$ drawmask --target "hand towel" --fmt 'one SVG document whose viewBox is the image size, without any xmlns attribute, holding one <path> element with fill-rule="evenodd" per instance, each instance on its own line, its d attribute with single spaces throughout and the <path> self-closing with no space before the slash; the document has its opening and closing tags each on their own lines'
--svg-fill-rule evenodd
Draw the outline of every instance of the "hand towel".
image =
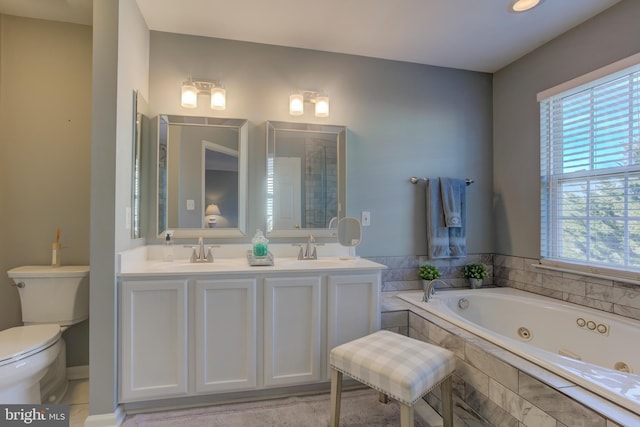
<svg viewBox="0 0 640 427">
<path fill-rule="evenodd" d="M 446 227 L 461 227 L 461 195 L 464 194 L 466 185 L 464 181 L 460 179 L 456 179 L 439 177 L 441 195 Z"/>
<path fill-rule="evenodd" d="M 454 258 L 464 257 L 467 255 L 466 242 L 466 182 L 461 179 L 441 178 L 440 180 L 443 205 L 443 215 L 447 218 L 447 209 L 445 201 L 445 194 L 447 194 L 447 198 L 455 204 L 451 210 L 450 218 L 455 218 L 458 214 L 459 221 L 459 225 L 455 226 L 448 226 L 449 244 L 449 257 Z"/>
<path fill-rule="evenodd" d="M 439 181 L 428 179 L 426 182 L 426 195 L 427 247 L 427 254 L 429 259 L 449 258 L 450 254 L 449 243 L 449 231 L 446 226 L 442 207 L 441 192 L 439 186 Z"/>
</svg>

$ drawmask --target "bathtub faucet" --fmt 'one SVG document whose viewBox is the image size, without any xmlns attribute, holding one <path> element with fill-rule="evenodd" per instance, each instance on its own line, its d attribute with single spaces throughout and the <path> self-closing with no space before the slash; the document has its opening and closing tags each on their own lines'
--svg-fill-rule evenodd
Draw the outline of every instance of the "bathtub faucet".
<svg viewBox="0 0 640 427">
<path fill-rule="evenodd" d="M 434 294 L 435 296 L 435 288 L 434 286 L 435 282 L 439 282 L 446 286 L 447 286 L 447 283 L 442 280 L 438 279 L 434 279 L 426 283 L 423 289 L 424 293 L 422 301 L 425 302 L 429 302 L 431 299 Z"/>
</svg>

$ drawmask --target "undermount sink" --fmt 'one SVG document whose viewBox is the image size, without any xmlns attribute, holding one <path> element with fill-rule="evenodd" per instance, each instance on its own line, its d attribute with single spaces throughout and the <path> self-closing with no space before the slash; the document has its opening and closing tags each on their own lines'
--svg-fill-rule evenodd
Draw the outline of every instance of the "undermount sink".
<svg viewBox="0 0 640 427">
<path fill-rule="evenodd" d="M 288 260 L 278 261 L 276 258 L 276 266 L 288 268 L 311 268 L 320 267 L 325 268 L 338 267 L 342 267 L 351 263 L 354 263 L 356 260 L 352 258 L 346 259 L 341 259 L 336 257 L 334 258 L 326 258 L 303 260 L 296 259 L 292 260 Z"/>
<path fill-rule="evenodd" d="M 221 269 L 225 269 L 238 266 L 239 262 L 235 259 L 231 258 L 226 259 L 224 258 L 214 259 L 214 262 L 203 262 L 193 263 L 188 260 L 178 260 L 162 262 L 157 263 L 154 267 L 155 269 L 165 271 L 182 271 L 180 272 L 189 271 L 213 271 Z"/>
</svg>

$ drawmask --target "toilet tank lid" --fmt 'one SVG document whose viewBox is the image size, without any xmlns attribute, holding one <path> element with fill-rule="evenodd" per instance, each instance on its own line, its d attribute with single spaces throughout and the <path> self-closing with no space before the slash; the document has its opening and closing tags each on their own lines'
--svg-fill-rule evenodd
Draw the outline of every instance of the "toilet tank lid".
<svg viewBox="0 0 640 427">
<path fill-rule="evenodd" d="M 30 278 L 37 277 L 35 278 L 54 277 L 80 277 L 89 275 L 90 266 L 67 266 L 55 267 L 47 265 L 40 265 L 38 266 L 23 266 L 14 268 L 8 271 L 7 274 L 10 278 Z"/>
<path fill-rule="evenodd" d="M 26 356 L 47 347 L 59 339 L 61 332 L 59 325 L 49 324 L 42 324 L 38 325 L 20 326 L 0 331 L 0 365 Z"/>
</svg>

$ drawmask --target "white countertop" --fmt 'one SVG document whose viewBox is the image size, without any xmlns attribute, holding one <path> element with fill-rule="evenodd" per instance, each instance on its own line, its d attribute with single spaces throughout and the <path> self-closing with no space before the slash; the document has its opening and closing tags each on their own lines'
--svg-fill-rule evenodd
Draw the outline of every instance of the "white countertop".
<svg viewBox="0 0 640 427">
<path fill-rule="evenodd" d="M 164 261 L 147 257 L 146 250 L 140 249 L 127 253 L 121 253 L 119 277 L 156 276 L 198 276 L 235 273 L 249 273 L 253 274 L 283 272 L 320 272 L 356 270 L 361 271 L 365 270 L 377 271 L 388 268 L 386 266 L 363 258 L 347 259 L 343 256 L 321 256 L 316 260 L 299 260 L 295 257 L 274 257 L 274 266 L 250 266 L 246 256 L 220 257 L 214 257 L 214 263 L 192 263 L 187 259 L 176 259 L 172 261 Z"/>
</svg>

